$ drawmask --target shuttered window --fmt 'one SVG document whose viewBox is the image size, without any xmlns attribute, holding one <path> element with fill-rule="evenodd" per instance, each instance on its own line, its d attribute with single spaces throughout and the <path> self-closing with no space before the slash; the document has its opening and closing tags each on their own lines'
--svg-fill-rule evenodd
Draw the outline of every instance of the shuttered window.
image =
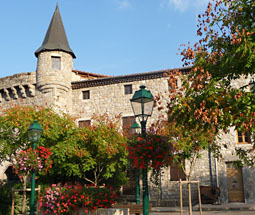
<svg viewBox="0 0 255 215">
<path fill-rule="evenodd" d="M 186 180 L 186 177 L 184 172 L 181 167 L 180 167 L 178 163 L 176 163 L 172 162 L 170 168 L 170 180 L 173 181 L 179 181 L 180 179 L 182 180 Z M 184 164 L 184 161 L 183 162 Z"/>
<path fill-rule="evenodd" d="M 91 124 L 91 120 L 82 120 L 78 122 L 78 124 L 80 128 L 83 127 L 89 127 Z"/>
<path fill-rule="evenodd" d="M 135 117 L 134 116 L 131 116 L 127 117 L 123 117 L 122 120 L 123 124 L 122 125 L 123 130 L 123 134 L 128 137 L 131 137 L 132 135 L 132 131 L 131 127 L 132 125 L 135 121 Z"/>
</svg>

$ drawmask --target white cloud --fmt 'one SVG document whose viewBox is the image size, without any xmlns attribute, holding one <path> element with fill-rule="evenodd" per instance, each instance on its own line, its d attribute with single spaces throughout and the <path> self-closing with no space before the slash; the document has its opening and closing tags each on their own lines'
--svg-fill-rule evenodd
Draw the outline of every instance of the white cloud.
<svg viewBox="0 0 255 215">
<path fill-rule="evenodd" d="M 186 10 L 191 8 L 195 8 L 200 10 L 201 9 L 205 9 L 206 6 L 210 0 L 161 0 L 160 5 L 161 8 L 165 8 L 166 7 L 170 8 L 174 7 L 177 10 L 182 12 L 186 11 Z"/>
<path fill-rule="evenodd" d="M 131 8 L 131 2 L 130 4 L 129 0 L 117 0 L 118 8 L 120 9 L 124 9 Z"/>
</svg>

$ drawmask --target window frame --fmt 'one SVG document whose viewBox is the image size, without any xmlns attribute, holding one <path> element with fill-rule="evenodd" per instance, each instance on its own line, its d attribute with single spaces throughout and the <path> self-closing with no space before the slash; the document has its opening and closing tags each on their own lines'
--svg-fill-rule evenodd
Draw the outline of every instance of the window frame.
<svg viewBox="0 0 255 215">
<path fill-rule="evenodd" d="M 185 173 L 181 167 L 180 169 L 179 163 L 174 163 L 172 160 L 170 167 L 170 181 L 179 181 L 180 179 L 182 180 L 186 180 L 186 176 Z M 185 167 L 185 160 L 180 161 L 184 164 L 184 169 Z"/>
<path fill-rule="evenodd" d="M 61 70 L 61 57 L 59 56 L 51 56 L 51 69 L 54 70 Z"/>
<path fill-rule="evenodd" d="M 133 116 L 124 116 L 126 117 L 122 117 L 122 127 L 123 135 L 129 137 L 133 136 L 132 135 L 132 129 L 131 127 L 134 122 L 135 122 L 135 117 Z M 125 120 L 127 123 L 124 125 Z"/>
<path fill-rule="evenodd" d="M 90 98 L 90 90 L 84 90 L 86 91 L 82 91 L 82 99 L 85 100 L 89 100 Z"/>
<path fill-rule="evenodd" d="M 124 86 L 124 94 L 127 95 L 133 94 L 133 88 L 132 84 L 127 84 L 125 85 Z"/>
<path fill-rule="evenodd" d="M 91 120 L 79 120 L 78 122 L 78 126 L 79 128 L 86 127 L 90 127 L 91 125 Z"/>
<path fill-rule="evenodd" d="M 246 132 L 242 132 L 237 130 L 236 133 L 237 140 L 237 144 L 251 144 L 251 139 L 249 134 L 246 130 Z"/>
</svg>

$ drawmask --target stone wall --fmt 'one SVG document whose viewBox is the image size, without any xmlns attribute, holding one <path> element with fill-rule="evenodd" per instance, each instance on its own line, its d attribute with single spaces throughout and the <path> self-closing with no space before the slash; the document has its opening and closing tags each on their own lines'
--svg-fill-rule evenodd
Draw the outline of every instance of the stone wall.
<svg viewBox="0 0 255 215">
<path fill-rule="evenodd" d="M 2 107 L 7 104 L 14 103 L 14 104 L 27 103 L 31 103 L 31 100 L 33 100 L 35 96 L 35 87 L 36 83 L 35 76 L 35 72 L 31 72 L 33 73 L 23 73 L 10 76 L 3 78 L 0 79 L 0 103 L 1 107 Z"/>
<path fill-rule="evenodd" d="M 120 114 L 124 117 L 134 115 L 131 106 L 130 100 L 132 97 L 134 92 L 139 89 L 140 85 L 145 85 L 146 89 L 150 90 L 153 95 L 161 94 L 162 96 L 167 97 L 168 95 L 168 84 L 166 78 L 162 78 L 160 79 L 148 80 L 142 81 L 138 81 L 130 83 L 122 83 L 102 86 L 86 88 L 81 89 L 73 90 L 72 94 L 73 104 L 73 114 L 77 115 L 80 120 L 90 120 L 93 114 L 101 114 L 107 113 L 112 116 Z M 152 117 L 149 118 L 147 126 L 149 126 L 153 121 L 158 119 L 160 114 L 157 110 L 153 110 Z M 124 85 L 132 83 L 133 93 L 125 95 L 124 92 Z M 82 99 L 82 91 L 87 91 L 87 89 L 90 93 L 90 99 Z M 166 103 L 166 99 L 164 102 Z"/>
</svg>

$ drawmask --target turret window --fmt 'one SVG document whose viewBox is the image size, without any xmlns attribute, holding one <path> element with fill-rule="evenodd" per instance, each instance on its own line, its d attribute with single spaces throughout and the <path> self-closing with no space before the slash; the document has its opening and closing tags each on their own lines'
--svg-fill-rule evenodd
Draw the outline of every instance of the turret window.
<svg viewBox="0 0 255 215">
<path fill-rule="evenodd" d="M 55 70 L 60 70 L 61 69 L 60 64 L 61 66 L 61 58 L 59 57 L 53 56 L 51 57 L 52 65 L 52 69 Z"/>
</svg>

